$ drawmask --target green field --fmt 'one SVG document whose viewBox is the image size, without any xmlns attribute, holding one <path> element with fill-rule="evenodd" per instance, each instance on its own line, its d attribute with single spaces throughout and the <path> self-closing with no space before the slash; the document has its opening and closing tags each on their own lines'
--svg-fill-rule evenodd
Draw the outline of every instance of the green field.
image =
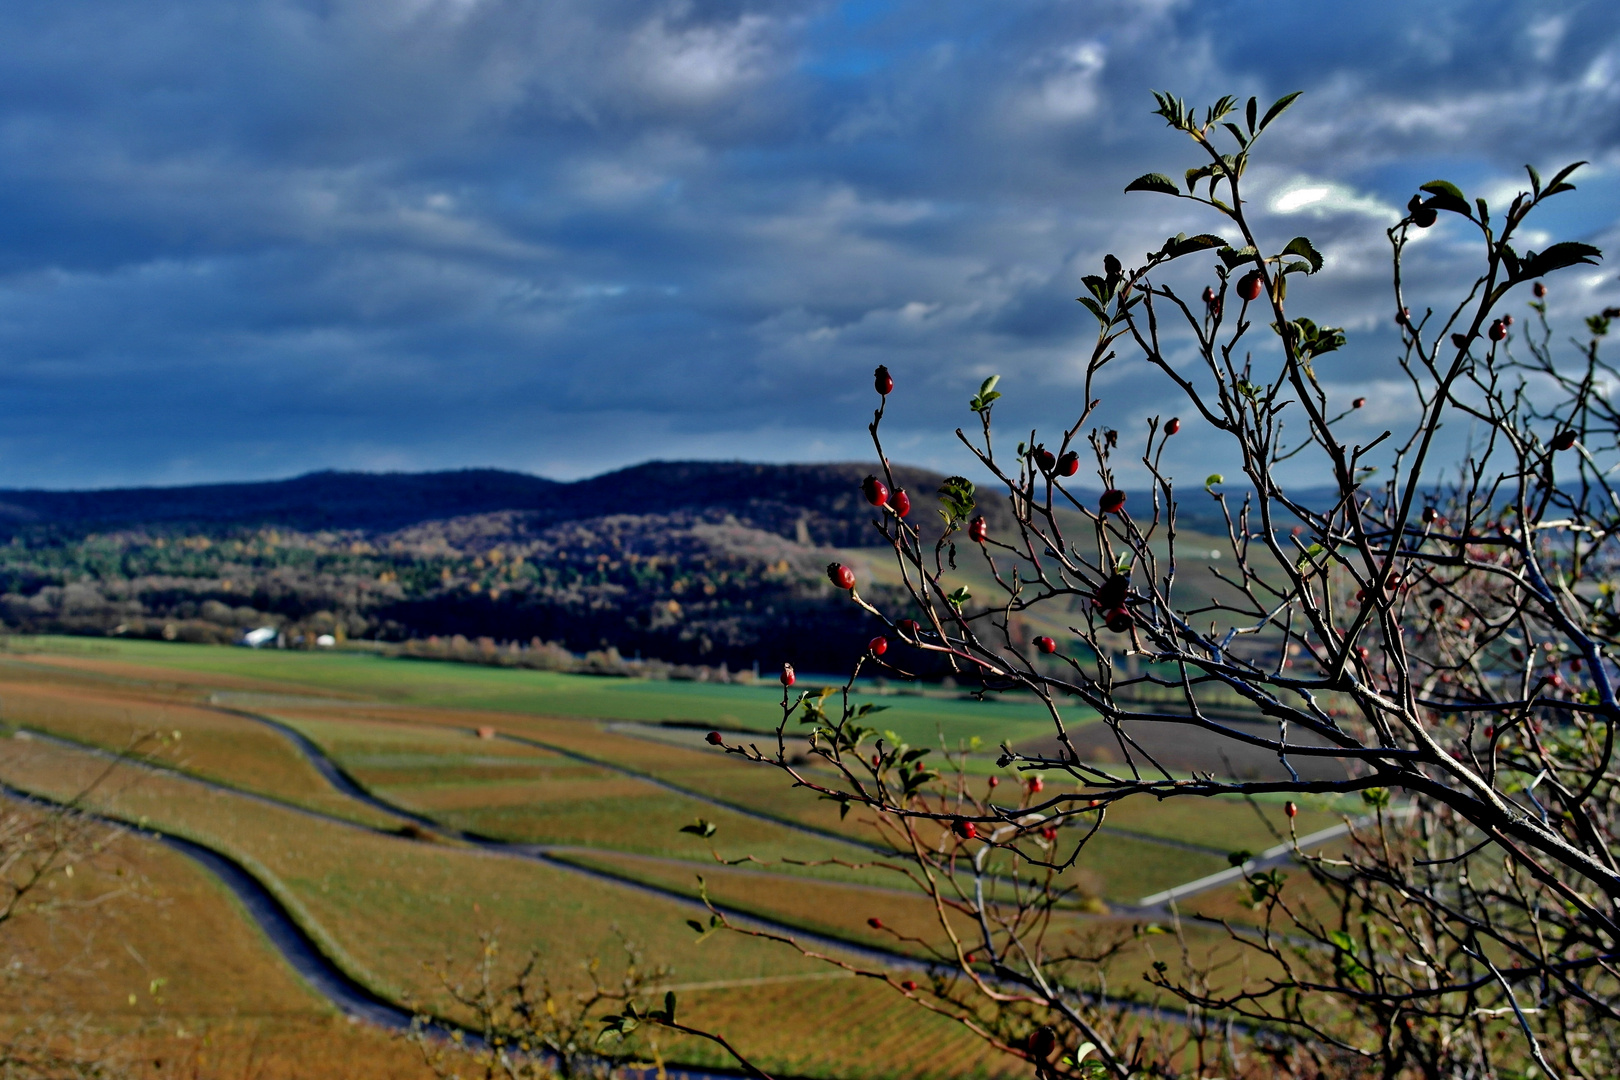
<svg viewBox="0 0 1620 1080">
<path fill-rule="evenodd" d="M 9 640 L 8 651 L 61 660 L 92 660 L 104 664 L 162 668 L 215 679 L 222 684 L 256 683 L 265 690 L 284 688 L 371 701 L 606 720 L 675 721 L 763 731 L 774 729 L 780 718 L 780 686 L 632 680 L 385 657 L 365 652 L 292 652 L 129 640 L 18 636 Z M 1004 739 L 1017 741 L 1044 733 L 1051 725 L 1035 702 L 977 702 L 934 690 L 927 695 L 884 694 L 881 724 L 915 745 L 936 745 L 941 732 L 950 745 L 977 735 L 993 746 Z M 800 689 L 823 685 L 807 676 Z"/>
</svg>

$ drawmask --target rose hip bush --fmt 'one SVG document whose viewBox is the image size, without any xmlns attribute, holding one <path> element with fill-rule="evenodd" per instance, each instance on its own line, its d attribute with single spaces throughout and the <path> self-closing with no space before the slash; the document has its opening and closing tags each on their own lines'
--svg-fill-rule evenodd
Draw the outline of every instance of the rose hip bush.
<svg viewBox="0 0 1620 1080">
<path fill-rule="evenodd" d="M 1579 340 L 1562 341 L 1547 322 L 1547 275 L 1601 258 L 1595 247 L 1568 241 L 1530 249 L 1526 221 L 1571 188 L 1572 165 L 1545 178 L 1528 167 L 1522 192 L 1495 208 L 1441 179 L 1422 185 L 1388 233 L 1399 360 L 1416 418 L 1361 443 L 1345 424 L 1366 399 L 1342 400 L 1324 377 L 1347 335 L 1289 306 L 1289 291 L 1325 269 L 1310 238 L 1259 235 L 1248 213 L 1243 179 L 1256 145 L 1297 94 L 1269 106 L 1225 97 L 1201 113 L 1161 93 L 1156 114 L 1192 144 L 1183 179 L 1148 173 L 1125 187 L 1207 212 L 1212 232 L 1171 237 L 1136 263 L 1108 254 L 1079 301 L 1098 322 L 1080 393 L 1057 427 L 996 438 L 997 379 L 987 379 L 968 404 L 976 423 L 958 434 L 980 483 L 954 476 L 936 494 L 944 529 L 925 535 L 897 500 L 881 434 L 887 403 L 906 381 L 879 367 L 871 432 L 878 466 L 863 488 L 904 585 L 904 603 L 869 602 L 849 566 L 829 566 L 829 579 L 884 627 L 841 691 L 795 690 L 787 672 L 775 748 L 720 744 L 875 822 L 893 846 L 892 862 L 935 899 L 942 934 L 926 984 L 865 968 L 923 1006 L 953 1016 L 1045 1076 L 1612 1076 L 1620 1062 L 1615 660 L 1620 410 L 1608 398 L 1620 375 L 1599 353 L 1615 308 L 1590 317 Z M 1125 939 L 1058 940 L 1052 921 L 1071 901 L 1064 882 L 1113 808 L 1128 799 L 1291 799 L 1353 801 L 1362 808 L 1333 845 L 1292 851 L 1287 868 L 1242 861 L 1248 916 L 1228 928 L 1244 962 L 1221 964 L 1174 931 L 1131 985 L 1103 977 Z M 1003 746 L 998 761 L 1028 781 L 1001 787 L 966 749 L 908 747 L 875 728 L 858 677 L 904 678 L 942 663 L 978 693 L 1032 695 L 1048 712 L 1054 734 L 1045 753 Z M 1186 492 L 1164 468 L 1166 443 L 1191 426 L 1222 442 L 1243 483 L 1212 475 L 1191 487 L 1225 524 L 1217 590 L 1178 549 L 1178 509 Z M 1278 763 L 1270 775 L 1242 777 L 1161 764 L 1143 735 L 1169 726 L 1218 745 L 1258 747 Z M 1176 402 L 1132 432 L 1107 428 L 1098 374 L 1127 364 Z M 1414 237 L 1431 228 L 1471 236 L 1478 263 L 1471 278 L 1411 279 L 1404 258 Z M 1070 736 L 1079 721 L 1107 724 L 1119 764 L 1084 758 Z M 975 559 L 997 584 L 994 596 L 972 596 L 957 570 Z M 997 534 L 982 516 L 988 506 L 1010 512 L 1016 528 Z M 1029 636 L 1030 618 L 1045 611 L 1068 630 Z M 1154 992 L 1181 1005 L 1149 1014 L 1138 1005 Z"/>
</svg>

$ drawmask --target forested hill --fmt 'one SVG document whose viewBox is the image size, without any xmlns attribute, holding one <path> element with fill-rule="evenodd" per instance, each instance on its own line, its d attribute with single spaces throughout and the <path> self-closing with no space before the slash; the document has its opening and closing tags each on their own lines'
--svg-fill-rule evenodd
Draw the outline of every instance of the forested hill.
<svg viewBox="0 0 1620 1080">
<path fill-rule="evenodd" d="M 13 630 L 233 641 L 249 628 L 272 626 L 304 641 L 323 633 L 396 642 L 460 636 L 510 642 L 556 642 L 575 652 L 610 648 L 679 663 L 777 664 L 784 660 L 835 671 L 863 649 L 874 629 L 869 618 L 829 587 L 823 570 L 839 549 L 868 548 L 880 541 L 859 485 L 870 466 L 652 462 L 568 484 L 498 469 L 412 474 L 320 473 L 274 482 L 76 492 L 0 491 L 0 621 Z M 940 528 L 937 494 L 943 475 L 902 467 L 895 475 L 915 500 L 911 520 L 928 532 Z M 1012 527 L 1005 503 L 986 494 L 982 510 L 998 531 Z M 883 587 L 865 578 L 864 593 L 878 599 Z"/>
<path fill-rule="evenodd" d="M 878 625 L 829 586 L 823 570 L 832 558 L 848 560 L 861 569 L 863 594 L 896 612 L 910 601 L 872 577 L 870 554 L 852 551 L 881 543 L 859 485 L 871 467 L 858 464 L 779 465 L 713 462 L 652 462 L 569 483 L 501 470 L 381 474 L 325 472 L 271 482 L 71 492 L 0 490 L 0 622 L 12 630 L 233 641 L 245 630 L 268 625 L 307 642 L 322 633 L 395 642 L 455 637 L 510 642 L 556 642 L 577 653 L 611 648 L 682 664 L 773 665 L 787 659 L 818 670 L 838 670 L 861 652 Z M 910 520 L 931 540 L 941 526 L 937 494 L 943 475 L 901 467 L 894 474 L 914 500 Z M 1201 492 L 1182 506 L 1181 528 L 1226 531 L 1213 501 Z M 1005 495 L 982 489 L 979 507 L 996 535 L 1014 531 Z M 1151 512 L 1147 495 L 1130 496 L 1138 514 Z"/>
<path fill-rule="evenodd" d="M 857 464 L 774 465 L 727 462 L 651 462 L 571 483 L 494 469 L 422 473 L 320 472 L 280 481 L 79 491 L 0 490 L 0 535 L 36 535 L 47 531 L 60 536 L 138 527 L 195 525 L 212 532 L 223 526 L 284 528 L 300 531 L 354 531 L 372 536 L 428 523 L 508 511 L 521 513 L 531 528 L 608 516 L 718 511 L 774 534 L 821 544 L 858 545 L 870 543 L 870 516 L 858 486 L 871 467 Z M 944 477 L 924 470 L 900 468 L 896 475 L 921 503 L 928 502 Z M 993 520 L 1001 516 L 999 505 L 985 506 Z"/>
</svg>

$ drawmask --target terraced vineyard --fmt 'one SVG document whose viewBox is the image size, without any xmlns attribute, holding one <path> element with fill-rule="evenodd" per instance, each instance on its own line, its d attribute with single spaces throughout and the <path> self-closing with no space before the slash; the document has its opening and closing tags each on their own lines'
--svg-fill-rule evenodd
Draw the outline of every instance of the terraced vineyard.
<svg viewBox="0 0 1620 1080">
<path fill-rule="evenodd" d="M 512 964 L 531 946 L 565 979 L 590 957 L 612 958 L 624 934 L 672 971 L 691 1022 L 722 1030 L 777 1074 L 876 1078 L 988 1075 L 1007 1066 L 961 1026 L 918 1010 L 890 984 L 843 978 L 779 945 L 733 934 L 693 940 L 699 874 L 715 902 L 758 925 L 905 971 L 910 938 L 940 938 L 931 904 L 895 874 L 868 868 L 879 834 L 765 770 L 722 757 L 702 744 L 695 720 L 763 729 L 772 721 L 771 695 L 751 688 L 656 684 L 341 655 L 262 653 L 196 646 L 16 639 L 0 657 L 0 705 L 13 737 L 0 742 L 0 782 L 43 797 L 70 797 L 116 753 L 158 732 L 141 764 L 126 764 L 94 795 L 93 810 L 113 819 L 194 841 L 247 869 L 341 974 L 377 996 L 463 1020 L 425 964 L 476 957 L 482 932 L 498 932 Z M 120 854 L 164 894 L 167 915 L 148 924 L 124 915 L 117 932 L 140 964 L 116 956 L 101 980 L 61 983 L 68 1002 L 113 1027 L 162 1021 L 154 1060 L 189 1052 L 174 1031 L 213 1025 L 225 1046 L 328 1028 L 330 1012 L 219 885 L 177 853 L 131 839 Z M 1070 882 L 1095 900 L 1058 913 L 1052 934 L 1080 941 L 1163 916 L 1132 908 L 1140 896 L 1224 869 L 1226 846 L 1265 849 L 1282 819 L 1277 806 L 1214 803 L 1196 807 L 1129 806 L 1115 809 Z M 989 744 L 1028 736 L 1040 719 L 1019 703 L 982 708 L 948 697 L 895 698 L 892 725 L 922 739 L 932 723 L 952 741 L 977 733 Z M 664 1039 L 661 1055 L 697 1065 L 727 1064 L 709 1043 Z M 1145 938 L 1116 959 L 1113 985 L 1134 985 L 1153 955 Z M 334 1062 L 368 1044 L 352 1025 L 333 1028 Z M 719 826 L 712 845 L 678 829 L 699 816 Z M 1188 939 L 1199 950 L 1222 948 L 1220 934 L 1197 930 Z M 411 1060 L 388 1050 L 375 1059 L 411 1076 Z M 176 915 L 207 930 L 197 939 L 174 931 Z M 716 865 L 716 856 L 765 860 L 736 869 Z M 1326 808 L 1305 813 L 1309 828 L 1334 820 Z M 825 1039 L 829 1022 L 865 1037 Z M 1213 907 L 1232 908 L 1223 892 L 1208 898 Z"/>
</svg>

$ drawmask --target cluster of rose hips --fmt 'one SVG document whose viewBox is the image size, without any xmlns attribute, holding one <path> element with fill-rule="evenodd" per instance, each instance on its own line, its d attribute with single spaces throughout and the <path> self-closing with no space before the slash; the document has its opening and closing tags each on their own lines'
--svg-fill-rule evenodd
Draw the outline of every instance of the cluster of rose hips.
<svg viewBox="0 0 1620 1080">
<path fill-rule="evenodd" d="M 862 481 L 862 490 L 865 497 L 872 506 L 878 508 L 889 507 L 898 518 L 905 518 L 909 513 L 911 506 L 909 496 L 902 488 L 896 488 L 891 492 L 887 484 L 874 475 L 869 475 Z"/>
<path fill-rule="evenodd" d="M 1509 329 L 1513 323 L 1513 316 L 1510 314 L 1493 321 L 1488 330 L 1489 339 L 1494 342 L 1500 342 L 1506 339 Z"/>
<path fill-rule="evenodd" d="M 1132 627 L 1132 618 L 1128 610 L 1129 592 L 1129 577 L 1123 574 L 1113 574 L 1098 588 L 1092 599 L 1094 605 L 1101 613 L 1107 628 L 1116 633 L 1124 633 Z"/>
<path fill-rule="evenodd" d="M 1078 454 L 1074 451 L 1067 451 L 1059 455 L 1055 455 L 1043 445 L 1037 445 L 1031 450 L 1029 455 L 1043 474 L 1050 476 L 1072 477 L 1077 474 L 1079 467 Z"/>
</svg>

